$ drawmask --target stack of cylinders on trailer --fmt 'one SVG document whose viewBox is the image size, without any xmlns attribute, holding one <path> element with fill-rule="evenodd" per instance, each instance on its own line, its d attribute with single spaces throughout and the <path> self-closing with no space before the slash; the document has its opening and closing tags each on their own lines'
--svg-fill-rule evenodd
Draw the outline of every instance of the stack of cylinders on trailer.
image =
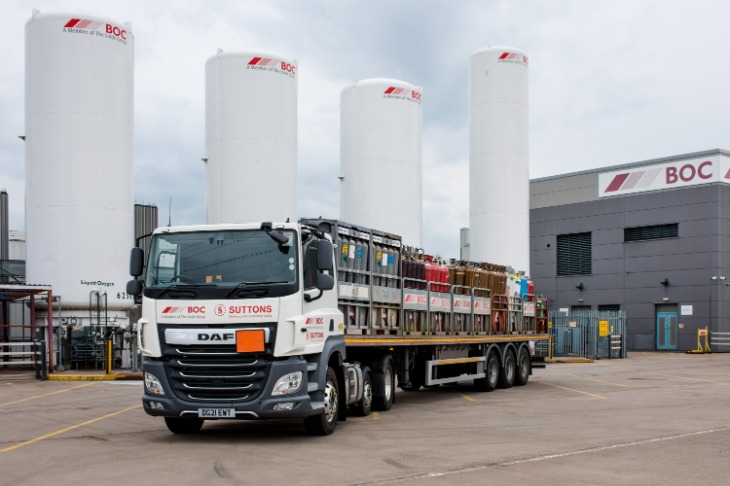
<svg viewBox="0 0 730 486">
<path fill-rule="evenodd" d="M 341 96 L 341 155 L 340 218 L 392 233 L 401 235 L 404 243 L 414 246 L 421 246 L 422 219 L 421 154 L 422 122 L 421 89 L 406 82 L 389 79 L 371 79 L 357 82 L 343 90 Z"/>
<path fill-rule="evenodd" d="M 206 62 L 206 189 L 206 219 L 208 223 L 238 223 L 268 221 L 295 221 L 297 217 L 297 61 L 280 55 L 263 51 L 225 52 L 220 50 Z"/>
<path fill-rule="evenodd" d="M 483 262 L 473 262 L 457 261 L 452 259 L 445 272 L 448 276 L 448 284 L 453 287 L 453 292 L 457 294 L 469 294 L 468 288 L 489 290 L 491 295 L 505 295 L 507 291 L 507 286 L 508 276 L 506 267 Z M 475 292 L 480 296 L 484 292 Z"/>
<path fill-rule="evenodd" d="M 25 26 L 26 57 L 25 68 L 25 115 L 27 283 L 52 285 L 54 296 L 61 296 L 64 310 L 98 308 L 102 302 L 105 310 L 125 310 L 131 307 L 133 299 L 125 294 L 128 275 L 129 248 L 133 245 L 133 121 L 134 39 L 130 25 L 87 12 L 63 12 L 41 13 L 35 10 Z"/>
<path fill-rule="evenodd" d="M 497 261 L 506 263 L 516 269 L 529 272 L 529 175 L 528 132 L 528 58 L 524 52 L 511 47 L 491 47 L 476 51 L 470 58 L 469 83 L 470 169 L 469 179 L 470 199 L 470 234 L 469 259 L 476 261 Z"/>
</svg>

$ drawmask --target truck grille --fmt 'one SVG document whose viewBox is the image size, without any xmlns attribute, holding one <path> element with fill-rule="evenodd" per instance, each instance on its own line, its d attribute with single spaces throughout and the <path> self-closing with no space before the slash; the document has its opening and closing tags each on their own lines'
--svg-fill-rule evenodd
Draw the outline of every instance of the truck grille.
<svg viewBox="0 0 730 486">
<path fill-rule="evenodd" d="M 177 396 L 184 400 L 206 402 L 243 402 L 257 398 L 265 385 L 270 365 L 270 347 L 273 340 L 267 346 L 267 353 L 258 355 L 244 354 L 236 352 L 235 345 L 171 345 L 163 344 L 163 354 L 167 359 L 167 372 L 169 382 Z M 164 329 L 160 333 L 164 337 Z"/>
</svg>

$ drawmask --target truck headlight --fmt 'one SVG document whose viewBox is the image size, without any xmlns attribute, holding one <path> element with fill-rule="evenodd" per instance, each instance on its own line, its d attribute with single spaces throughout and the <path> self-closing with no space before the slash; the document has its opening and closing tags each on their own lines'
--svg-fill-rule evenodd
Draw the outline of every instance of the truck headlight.
<svg viewBox="0 0 730 486">
<path fill-rule="evenodd" d="M 302 371 L 295 371 L 287 374 L 279 378 L 275 384 L 272 391 L 272 396 L 278 396 L 292 394 L 297 392 L 301 386 L 303 375 Z"/>
<path fill-rule="evenodd" d="M 157 395 L 165 395 L 164 390 L 160 382 L 156 376 L 148 372 L 144 372 L 144 379 L 145 387 L 149 393 Z"/>
</svg>

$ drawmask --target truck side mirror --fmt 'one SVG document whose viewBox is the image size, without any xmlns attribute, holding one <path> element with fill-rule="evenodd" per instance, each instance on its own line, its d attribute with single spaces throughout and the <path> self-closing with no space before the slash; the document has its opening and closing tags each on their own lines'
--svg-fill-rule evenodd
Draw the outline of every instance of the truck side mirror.
<svg viewBox="0 0 730 486">
<path fill-rule="evenodd" d="M 135 279 L 127 282 L 126 289 L 126 293 L 133 296 L 137 297 L 137 296 L 141 295 L 143 287 L 141 281 Z"/>
<path fill-rule="evenodd" d="M 131 276 L 135 277 L 139 277 L 143 272 L 144 258 L 144 251 L 140 248 L 136 247 L 132 248 L 130 256 L 130 264 L 129 271 Z"/>
<path fill-rule="evenodd" d="M 325 239 L 321 239 L 317 244 L 317 268 L 321 271 L 332 270 L 333 266 L 333 246 L 331 241 Z"/>
<path fill-rule="evenodd" d="M 335 284 L 334 278 L 332 275 L 321 273 L 317 274 L 317 280 L 316 285 L 319 290 L 324 291 L 332 290 L 334 287 L 334 282 Z"/>
</svg>

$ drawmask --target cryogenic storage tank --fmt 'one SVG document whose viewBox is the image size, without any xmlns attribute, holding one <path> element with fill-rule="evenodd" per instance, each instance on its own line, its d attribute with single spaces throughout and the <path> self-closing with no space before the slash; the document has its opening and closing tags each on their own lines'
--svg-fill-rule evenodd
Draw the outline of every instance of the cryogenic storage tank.
<svg viewBox="0 0 730 486">
<path fill-rule="evenodd" d="M 129 309 L 133 301 L 125 295 L 128 273 L 129 250 L 133 243 L 133 56 L 134 40 L 130 25 L 87 12 L 62 12 L 42 13 L 35 11 L 26 24 L 25 105 L 27 281 L 31 284 L 51 284 L 55 296 L 62 296 L 64 309 L 89 308 L 92 293 L 105 294 L 109 310 Z"/>
<path fill-rule="evenodd" d="M 227 53 L 220 50 L 206 62 L 206 218 L 208 223 L 234 223 L 297 220 L 297 62 L 277 54 L 260 51 Z"/>
<path fill-rule="evenodd" d="M 528 58 L 522 51 L 509 47 L 491 47 L 476 51 L 470 58 L 469 71 L 470 175 L 469 181 L 470 197 L 470 258 L 474 261 L 484 261 L 512 266 L 517 270 L 529 271 L 529 166 L 528 143 Z"/>
<path fill-rule="evenodd" d="M 404 244 L 420 248 L 422 233 L 422 203 L 421 158 L 422 121 L 421 88 L 402 81 L 389 79 L 372 79 L 357 82 L 343 90 L 341 96 L 341 151 L 340 220 L 400 235 Z"/>
</svg>

